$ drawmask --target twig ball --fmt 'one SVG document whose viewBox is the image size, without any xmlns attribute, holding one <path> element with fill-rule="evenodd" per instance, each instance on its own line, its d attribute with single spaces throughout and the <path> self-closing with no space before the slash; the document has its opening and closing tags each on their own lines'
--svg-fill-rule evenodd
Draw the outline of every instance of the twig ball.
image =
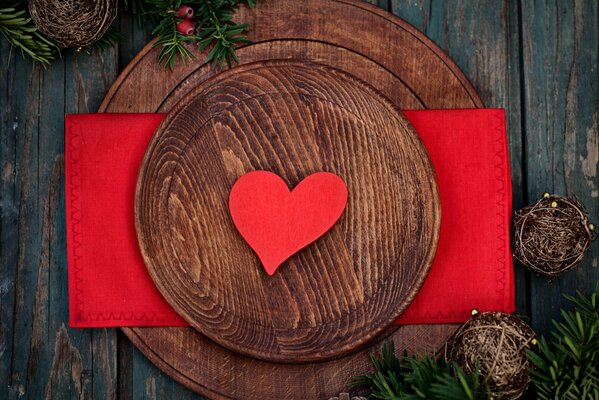
<svg viewBox="0 0 599 400">
<path fill-rule="evenodd" d="M 446 347 L 446 358 L 450 361 L 455 362 L 470 374 L 475 372 L 478 365 L 480 368 L 481 378 L 487 382 L 494 396 L 504 399 L 517 399 L 524 393 L 530 380 L 529 370 L 531 365 L 524 349 L 535 343 L 535 335 L 533 330 L 525 323 L 517 317 L 499 312 L 485 312 L 474 314 L 465 324 L 461 326 Z"/>
<path fill-rule="evenodd" d="M 41 32 L 53 40 L 62 48 L 72 47 L 77 48 L 83 47 L 93 43 L 102 37 L 116 16 L 117 12 L 117 0 L 29 0 L 29 10 L 34 23 Z"/>
<path fill-rule="evenodd" d="M 573 268 L 581 261 L 586 251 L 594 238 L 595 232 L 595 226 L 591 223 L 581 203 L 574 199 L 551 195 L 546 192 L 540 200 L 519 210 L 514 213 L 513 234 L 513 245 L 514 257 L 526 267 L 540 274 L 554 276 Z"/>
</svg>

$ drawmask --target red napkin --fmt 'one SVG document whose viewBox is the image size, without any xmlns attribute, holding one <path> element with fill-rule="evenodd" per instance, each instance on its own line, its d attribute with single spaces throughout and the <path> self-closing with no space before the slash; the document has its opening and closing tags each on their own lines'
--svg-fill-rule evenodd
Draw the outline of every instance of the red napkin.
<svg viewBox="0 0 599 400">
<path fill-rule="evenodd" d="M 68 272 L 69 280 L 69 322 L 72 327 L 147 326 L 174 326 L 187 325 L 161 296 L 147 272 L 137 244 L 133 211 L 135 187 L 138 169 L 146 147 L 154 131 L 163 118 L 163 114 L 87 114 L 66 116 L 65 155 Z"/>
<path fill-rule="evenodd" d="M 162 298 L 148 274 L 139 251 L 135 234 L 133 211 L 135 185 L 138 168 L 149 140 L 164 114 L 85 114 L 66 116 L 66 191 L 70 326 L 76 327 L 141 326 L 182 326 L 187 325 Z M 503 109 L 470 109 L 465 110 L 437 110 L 405 111 L 406 115 L 416 128 L 428 150 L 438 178 L 442 208 L 442 223 L 436 259 L 419 294 L 397 323 L 448 323 L 466 321 L 472 308 L 514 312 L 514 280 L 511 254 L 509 246 L 509 222 L 511 214 L 511 186 Z"/>
<path fill-rule="evenodd" d="M 512 255 L 510 247 L 510 223 L 512 211 L 512 198 L 509 157 L 506 136 L 504 109 L 465 109 L 461 110 L 441 110 L 403 111 L 418 132 L 428 152 L 436 172 L 440 194 L 442 214 L 439 241 L 434 263 L 420 291 L 413 302 L 396 323 L 401 324 L 463 322 L 468 319 L 473 308 L 483 311 L 515 312 L 515 293 Z"/>
</svg>

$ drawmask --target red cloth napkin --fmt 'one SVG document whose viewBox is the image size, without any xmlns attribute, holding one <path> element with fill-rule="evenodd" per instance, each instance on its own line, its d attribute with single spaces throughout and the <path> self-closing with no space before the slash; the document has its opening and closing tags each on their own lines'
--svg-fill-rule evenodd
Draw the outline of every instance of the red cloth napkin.
<svg viewBox="0 0 599 400">
<path fill-rule="evenodd" d="M 133 212 L 135 184 L 139 165 L 146 147 L 163 114 L 84 114 L 66 116 L 66 191 L 70 326 L 75 327 L 143 326 L 182 326 L 187 325 L 163 299 L 146 271 L 136 240 Z M 514 281 L 509 236 L 509 223 L 511 215 L 511 186 L 503 110 L 496 109 L 406 111 L 405 113 L 419 133 L 428 151 L 437 174 L 442 206 L 442 222 L 436 259 L 419 294 L 397 323 L 449 323 L 466 321 L 472 308 L 514 312 Z"/>
<path fill-rule="evenodd" d="M 515 312 L 515 292 L 512 255 L 510 247 L 510 223 L 512 211 L 512 199 L 510 169 L 504 113 L 503 109 L 465 109 L 461 110 L 443 110 L 403 111 L 418 132 L 428 152 L 436 172 L 441 200 L 442 217 L 438 246 L 434 262 L 423 286 L 413 302 L 396 323 L 401 324 L 463 322 L 468 319 L 473 308 L 483 311 Z"/>
<path fill-rule="evenodd" d="M 163 118 L 163 114 L 86 114 L 88 115 L 66 115 L 65 158 L 68 274 L 69 280 L 69 322 L 72 327 L 147 326 L 187 325 L 161 296 L 147 272 L 137 244 L 133 211 L 136 176 L 146 147 L 154 131 Z"/>
</svg>

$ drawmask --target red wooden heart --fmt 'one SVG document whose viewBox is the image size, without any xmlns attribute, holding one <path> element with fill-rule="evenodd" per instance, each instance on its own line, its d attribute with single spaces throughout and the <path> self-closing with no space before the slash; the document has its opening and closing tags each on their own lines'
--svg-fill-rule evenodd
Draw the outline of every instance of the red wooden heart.
<svg viewBox="0 0 599 400">
<path fill-rule="evenodd" d="M 334 174 L 325 172 L 315 173 L 305 178 L 291 191 L 283 180 L 276 174 L 266 171 L 254 171 L 241 176 L 232 187 L 229 198 L 229 208 L 233 222 L 242 236 L 259 257 L 267 273 L 272 276 L 281 263 L 298 251 L 317 239 L 330 229 L 340 217 L 346 205 L 348 194 L 346 185 L 341 178 Z"/>
</svg>

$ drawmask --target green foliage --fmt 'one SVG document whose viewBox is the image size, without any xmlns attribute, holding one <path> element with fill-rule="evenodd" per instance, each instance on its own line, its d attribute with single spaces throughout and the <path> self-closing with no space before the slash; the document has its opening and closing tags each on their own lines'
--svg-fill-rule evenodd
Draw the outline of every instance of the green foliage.
<svg viewBox="0 0 599 400">
<path fill-rule="evenodd" d="M 598 282 L 594 293 L 588 297 L 581 294 L 565 297 L 575 306 L 573 311 L 561 310 L 562 321 L 553 321 L 554 329 L 549 339 L 541 338 L 536 349 L 526 349 L 529 358 L 534 366 L 532 373 L 532 382 L 536 389 L 537 398 L 544 400 L 599 400 L 599 282 Z M 478 372 L 469 376 L 457 365 L 448 363 L 444 360 L 436 361 L 431 355 L 421 359 L 409 357 L 405 353 L 401 361 L 395 356 L 393 343 L 383 346 L 379 355 L 372 355 L 372 361 L 375 369 L 373 373 L 354 377 L 352 386 L 363 387 L 368 390 L 369 399 L 393 400 L 400 399 L 414 400 L 421 399 L 439 400 L 478 399 L 488 399 L 492 397 L 488 387 Z"/>
<path fill-rule="evenodd" d="M 394 343 L 390 342 L 389 344 L 383 344 L 380 354 L 370 356 L 375 369 L 374 373 L 353 377 L 352 387 L 360 387 L 368 389 L 368 399 L 393 400 L 419 400 L 423 399 L 434 400 L 487 400 L 492 398 L 488 385 L 481 379 L 479 370 L 474 374 L 468 375 L 457 365 L 448 363 L 444 360 L 437 361 L 434 357 L 429 355 L 421 359 L 404 354 L 401 360 L 395 355 Z"/>
<path fill-rule="evenodd" d="M 207 0 L 200 3 L 197 12 L 199 17 L 200 35 L 199 49 L 202 50 L 212 43 L 215 43 L 207 56 L 207 62 L 213 61 L 213 65 L 220 64 L 221 67 L 225 61 L 230 68 L 233 61 L 238 62 L 234 49 L 238 45 L 250 42 L 247 38 L 249 24 L 237 24 L 232 21 L 233 17 L 233 10 L 238 4 L 238 0 L 219 0 L 213 1 Z M 252 0 L 246 1 L 250 7 L 254 7 L 256 3 Z"/>
<path fill-rule="evenodd" d="M 135 16 L 140 26 L 149 21 L 156 26 L 152 32 L 158 36 L 155 46 L 161 46 L 158 62 L 173 69 L 177 58 L 183 61 L 193 55 L 185 45 L 186 41 L 196 43 L 200 51 L 210 48 L 207 54 L 206 62 L 212 62 L 213 66 L 223 67 L 226 63 L 229 67 L 238 60 L 235 51 L 238 46 L 247 43 L 248 24 L 238 24 L 233 21 L 233 13 L 240 3 L 244 2 L 251 7 L 255 7 L 255 0 L 121 0 L 120 9 Z M 16 0 L 0 10 L 0 31 L 13 47 L 21 49 L 22 53 L 46 66 L 60 54 L 60 49 L 48 38 L 39 32 L 29 16 L 26 1 Z M 177 9 L 183 4 L 191 6 L 195 12 L 193 20 L 196 27 L 196 34 L 189 36 L 184 35 L 177 31 L 177 24 L 183 20 L 177 16 Z M 86 51 L 96 48 L 104 48 L 112 46 L 122 40 L 123 36 L 116 28 L 110 28 L 101 39 L 81 50 Z"/>
<path fill-rule="evenodd" d="M 147 4 L 153 7 L 149 15 L 159 16 L 159 23 L 152 33 L 158 35 L 158 38 L 154 45 L 162 47 L 158 57 L 158 62 L 173 69 L 177 55 L 183 61 L 191 56 L 191 52 L 182 44 L 187 41 L 197 40 L 195 36 L 185 36 L 177 31 L 177 24 L 183 20 L 177 17 L 176 12 L 177 8 L 182 4 L 182 0 L 147 0 Z"/>
<path fill-rule="evenodd" d="M 233 21 L 233 14 L 240 1 L 236 0 L 146 0 L 147 9 L 146 14 L 158 16 L 160 21 L 153 33 L 159 36 L 155 45 L 162 47 L 158 58 L 158 62 L 172 69 L 177 57 L 183 61 L 191 56 L 191 52 L 184 46 L 185 42 L 196 42 L 200 51 L 212 46 L 207 55 L 206 62 L 212 62 L 213 66 L 222 66 L 226 63 L 230 68 L 233 62 L 239 62 L 235 53 L 235 47 L 248 42 L 247 36 L 249 24 L 238 24 Z M 195 9 L 194 20 L 196 27 L 196 35 L 186 36 L 177 31 L 177 24 L 183 20 L 177 16 L 176 11 L 183 3 Z M 255 6 L 255 0 L 246 0 L 247 4 L 251 7 Z"/>
<path fill-rule="evenodd" d="M 595 291 L 590 297 L 586 297 L 579 293 L 574 297 L 566 296 L 574 305 L 574 311 L 561 311 L 562 321 L 558 322 L 554 321 L 554 330 L 549 340 L 541 338 L 537 349 L 528 351 L 529 358 L 536 368 L 533 372 L 533 381 L 539 399 L 550 399 L 595 400 L 599 399 L 599 282 Z"/>
<path fill-rule="evenodd" d="M 15 1 L 0 9 L 0 31 L 12 46 L 21 50 L 23 57 L 27 56 L 45 66 L 49 65 L 52 60 L 54 60 L 59 52 L 58 48 L 52 41 L 41 34 L 31 20 L 28 11 L 26 3 L 22 1 Z"/>
</svg>

